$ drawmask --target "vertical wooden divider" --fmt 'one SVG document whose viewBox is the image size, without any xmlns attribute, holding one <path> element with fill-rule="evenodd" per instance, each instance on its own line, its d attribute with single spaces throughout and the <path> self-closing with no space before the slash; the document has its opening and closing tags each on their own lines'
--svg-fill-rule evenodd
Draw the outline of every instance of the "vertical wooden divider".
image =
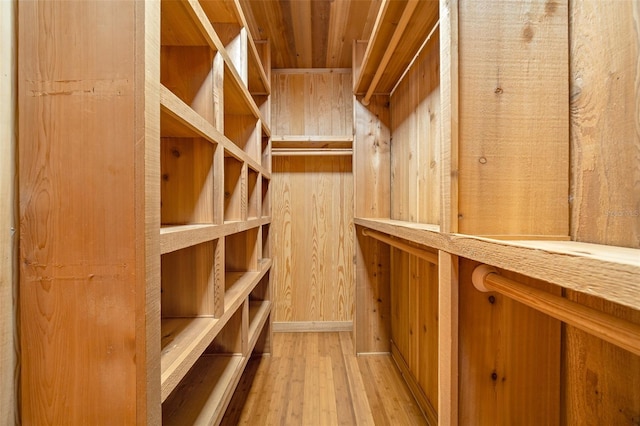
<svg viewBox="0 0 640 426">
<path fill-rule="evenodd" d="M 223 224 L 225 219 L 225 168 L 224 147 L 220 144 L 216 144 L 213 157 L 213 201 L 214 213 L 213 222 L 217 225 Z M 213 111 L 212 124 L 220 133 L 224 135 L 224 61 L 220 52 L 216 52 L 212 64 L 212 95 Z M 214 272 L 215 276 L 214 283 L 214 316 L 219 318 L 225 311 L 225 252 L 226 242 L 224 236 L 216 241 L 214 255 Z"/>
<path fill-rule="evenodd" d="M 440 192 L 441 202 L 440 232 L 446 233 L 453 232 L 458 232 L 458 106 L 459 100 L 458 77 L 458 0 L 440 1 L 440 72 L 441 122 L 442 129 L 441 138 L 441 194 Z"/>
<path fill-rule="evenodd" d="M 16 28 L 15 22 L 18 2 L 4 0 L 0 5 L 0 97 L 3 101 L 0 105 L 0 199 L 2 203 L 0 210 L 0 414 L 1 412 L 0 425 L 7 426 L 19 423 L 18 397 L 19 363 L 19 337 L 17 317 L 17 293 L 18 267 L 16 263 L 17 243 L 16 202 L 16 169 L 15 165 L 16 135 L 15 111 L 16 101 Z"/>
<path fill-rule="evenodd" d="M 243 162 L 242 164 L 240 180 L 240 198 L 241 202 L 240 209 L 240 221 L 246 221 L 248 216 L 248 206 L 249 202 L 248 197 L 248 166 L 246 162 Z"/>
<path fill-rule="evenodd" d="M 437 408 L 439 425 L 457 426 L 458 422 L 458 320 L 459 298 L 458 287 L 459 283 L 458 272 L 458 257 L 445 252 L 439 251 L 438 326 L 438 404 Z"/>
<path fill-rule="evenodd" d="M 249 314 L 249 298 L 247 297 L 242 306 L 242 315 L 241 338 L 241 352 L 243 356 L 248 357 L 251 355 L 249 351 L 249 323 L 250 319 Z"/>
<path fill-rule="evenodd" d="M 214 299 L 213 305 L 214 305 L 213 313 L 214 317 L 219 318 L 224 314 L 225 310 L 224 300 L 225 292 L 225 238 L 220 238 L 214 242 L 213 265 L 214 270 L 213 271 L 214 276 L 213 283 L 214 287 L 212 292 Z"/>
</svg>

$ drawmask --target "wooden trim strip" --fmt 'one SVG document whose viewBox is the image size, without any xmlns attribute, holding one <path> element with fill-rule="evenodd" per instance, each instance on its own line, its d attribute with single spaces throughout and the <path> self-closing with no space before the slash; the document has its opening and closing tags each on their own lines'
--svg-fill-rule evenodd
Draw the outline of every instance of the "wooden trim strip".
<svg viewBox="0 0 640 426">
<path fill-rule="evenodd" d="M 391 356 L 395 364 L 400 372 L 410 391 L 428 422 L 430 424 L 434 425 L 438 424 L 438 414 L 428 398 L 427 398 L 409 366 L 396 345 L 394 341 L 391 341 Z"/>
</svg>

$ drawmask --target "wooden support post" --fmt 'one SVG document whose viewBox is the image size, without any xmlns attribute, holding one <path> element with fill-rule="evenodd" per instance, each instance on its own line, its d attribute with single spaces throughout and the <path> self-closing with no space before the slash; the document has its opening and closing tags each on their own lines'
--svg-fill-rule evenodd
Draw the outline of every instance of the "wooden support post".
<svg viewBox="0 0 640 426">
<path fill-rule="evenodd" d="M 458 424 L 458 310 L 459 306 L 458 299 L 458 286 L 459 282 L 458 267 L 458 257 L 443 251 L 439 251 L 439 265 L 438 330 L 438 383 L 439 387 L 438 398 L 438 425 L 454 426 Z"/>
<path fill-rule="evenodd" d="M 16 334 L 17 330 L 15 310 L 16 295 L 17 267 L 15 262 L 17 237 L 15 211 L 16 196 L 15 185 L 15 149 L 16 63 L 15 17 L 17 2 L 11 1 L 1 1 L 0 6 L 0 74 L 0 127 L 0 197 L 2 204 L 0 211 L 0 414 L 1 412 L 0 425 L 7 426 L 19 423 L 17 412 L 18 399 L 16 394 L 17 362 Z"/>
</svg>

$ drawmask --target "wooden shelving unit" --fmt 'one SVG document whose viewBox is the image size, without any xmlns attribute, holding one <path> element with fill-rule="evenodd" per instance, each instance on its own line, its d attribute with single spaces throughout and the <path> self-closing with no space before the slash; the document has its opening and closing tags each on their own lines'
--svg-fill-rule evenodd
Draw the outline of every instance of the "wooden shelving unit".
<svg viewBox="0 0 640 426">
<path fill-rule="evenodd" d="M 162 318 L 161 383 L 162 416 L 164 424 L 214 424 L 219 422 L 260 335 L 270 332 L 270 260 L 263 228 L 268 227 L 271 219 L 269 193 L 271 154 L 269 120 L 270 102 L 270 64 L 268 43 L 255 44 L 246 25 L 239 3 L 234 1 L 162 1 L 161 20 L 161 178 L 161 221 L 160 238 L 162 294 L 161 313 Z"/>
<path fill-rule="evenodd" d="M 637 411 L 636 379 L 640 344 L 640 258 L 636 228 L 630 225 L 637 215 L 627 183 L 637 169 L 624 159 L 633 155 L 633 139 L 620 130 L 631 116 L 587 107 L 595 96 L 635 96 L 629 80 L 625 89 L 595 84 L 605 67 L 617 61 L 605 53 L 612 44 L 596 42 L 606 60 L 581 53 L 584 34 L 593 41 L 596 31 L 586 16 L 594 12 L 566 2 L 554 2 L 553 14 L 542 0 L 528 3 L 383 1 L 370 40 L 353 44 L 355 216 L 357 251 L 355 344 L 357 352 L 391 352 L 431 424 L 516 423 L 523 418 L 536 423 L 583 423 L 596 416 L 600 422 L 625 422 L 624 410 Z M 616 12 L 597 11 L 605 29 L 616 25 L 623 3 Z M 615 203 L 599 192 L 603 181 L 616 188 Z M 629 26 L 618 34 L 621 45 L 637 37 Z M 598 411 L 584 412 L 589 395 L 598 395 Z M 602 141 L 602 134 L 628 141 L 615 148 Z M 582 143 L 595 151 L 575 149 Z M 624 69 L 631 70 L 636 62 L 629 61 Z M 577 198 L 598 200 L 576 203 Z M 597 172 L 593 163 L 604 164 Z M 624 223 L 630 233 L 620 232 Z M 586 84 L 585 73 L 593 79 Z"/>
</svg>

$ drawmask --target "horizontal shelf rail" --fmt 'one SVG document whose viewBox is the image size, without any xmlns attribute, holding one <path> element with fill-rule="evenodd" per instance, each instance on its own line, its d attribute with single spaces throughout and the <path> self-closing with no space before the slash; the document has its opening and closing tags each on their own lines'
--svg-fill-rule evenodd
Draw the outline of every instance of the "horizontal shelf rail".
<svg viewBox="0 0 640 426">
<path fill-rule="evenodd" d="M 438 255 L 429 251 L 415 247 L 381 233 L 367 229 L 363 229 L 361 233 L 365 236 L 368 236 L 394 247 L 425 260 L 434 265 L 438 265 Z"/>
<path fill-rule="evenodd" d="M 480 265 L 473 270 L 472 279 L 475 288 L 483 292 L 494 291 L 548 315 L 631 352 L 640 356 L 640 326 L 625 320 L 566 299 L 501 276 L 496 268 L 486 265 Z"/>
</svg>

